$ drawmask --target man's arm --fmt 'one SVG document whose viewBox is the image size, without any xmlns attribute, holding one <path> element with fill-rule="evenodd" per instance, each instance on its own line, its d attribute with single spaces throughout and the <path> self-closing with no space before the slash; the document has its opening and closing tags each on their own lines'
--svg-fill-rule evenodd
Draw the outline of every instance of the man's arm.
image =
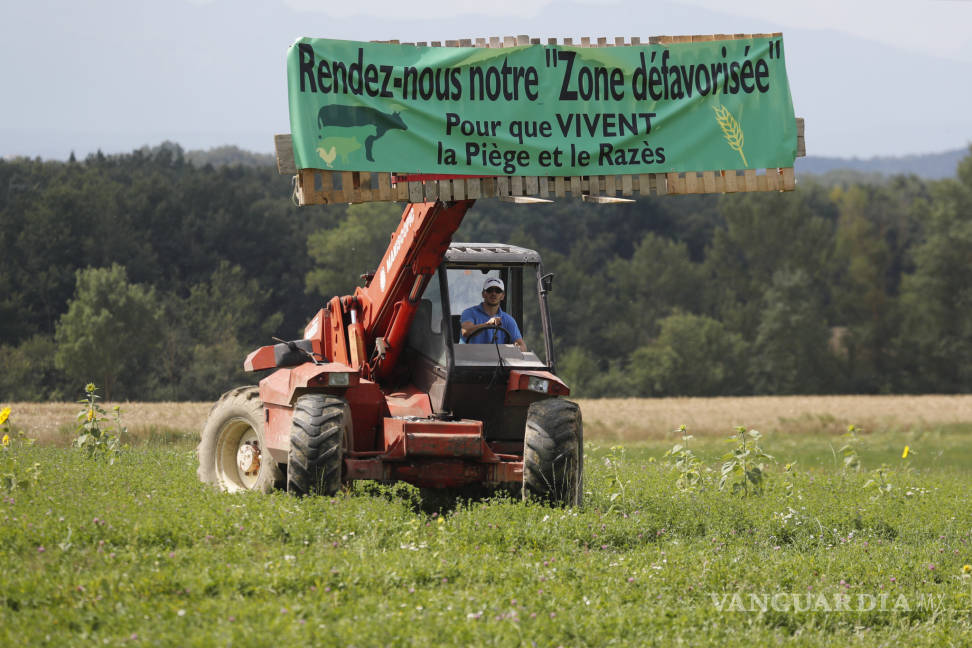
<svg viewBox="0 0 972 648">
<path fill-rule="evenodd" d="M 503 324 L 507 328 L 514 339 L 513 344 L 518 347 L 521 352 L 526 352 L 527 348 L 523 339 L 519 328 L 515 320 L 512 316 L 505 314 L 508 319 L 509 320 Z"/>
<path fill-rule="evenodd" d="M 491 318 L 482 324 L 475 324 L 471 321 L 465 321 L 461 322 L 461 332 L 463 337 L 468 341 L 472 335 L 473 335 L 484 328 L 495 325 L 501 325 L 502 321 L 500 317 L 496 316 Z"/>
</svg>

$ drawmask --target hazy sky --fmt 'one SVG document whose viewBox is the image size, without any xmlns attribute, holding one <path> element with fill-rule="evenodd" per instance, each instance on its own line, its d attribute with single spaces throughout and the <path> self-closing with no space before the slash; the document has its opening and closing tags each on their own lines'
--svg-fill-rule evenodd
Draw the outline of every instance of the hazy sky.
<svg viewBox="0 0 972 648">
<path fill-rule="evenodd" d="M 791 89 L 797 115 L 806 118 L 809 154 L 863 157 L 944 151 L 969 145 L 972 136 L 972 0 L 770 2 L 765 0 L 653 2 L 648 0 L 476 0 L 335 2 L 314 0 L 102 0 L 98 1 L 4 0 L 0 6 L 0 156 L 20 154 L 64 159 L 72 149 L 81 157 L 97 149 L 115 153 L 170 139 L 189 149 L 229 144 L 270 153 L 273 133 L 288 131 L 285 56 L 288 46 L 299 36 L 357 39 L 439 40 L 523 34 L 540 37 L 637 36 L 783 31 Z"/>
</svg>

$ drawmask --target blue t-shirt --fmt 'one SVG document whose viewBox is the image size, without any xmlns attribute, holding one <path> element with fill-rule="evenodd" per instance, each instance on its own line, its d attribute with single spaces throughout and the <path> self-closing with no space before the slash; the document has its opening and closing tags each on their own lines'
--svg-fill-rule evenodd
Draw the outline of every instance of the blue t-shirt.
<svg viewBox="0 0 972 648">
<path fill-rule="evenodd" d="M 500 309 L 496 314 L 501 318 L 503 327 L 514 337 L 509 341 L 505 332 L 494 328 L 489 328 L 478 331 L 468 339 L 464 337 L 460 339 L 467 343 L 483 343 L 490 344 L 496 342 L 500 344 L 511 344 L 516 340 L 521 339 L 522 335 L 515 321 L 511 316 Z M 489 315 L 483 309 L 481 304 L 463 310 L 460 322 L 472 322 L 477 325 L 485 323 L 496 315 Z"/>
</svg>

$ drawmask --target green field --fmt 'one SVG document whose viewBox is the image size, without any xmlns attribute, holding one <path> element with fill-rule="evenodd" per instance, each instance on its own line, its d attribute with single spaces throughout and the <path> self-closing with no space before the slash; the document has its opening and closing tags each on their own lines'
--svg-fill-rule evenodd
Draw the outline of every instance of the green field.
<svg viewBox="0 0 972 648">
<path fill-rule="evenodd" d="M 672 442 L 618 446 L 586 444 L 585 506 L 566 510 L 502 500 L 468 503 L 441 514 L 423 513 L 415 488 L 357 485 L 335 498 L 222 494 L 198 483 L 192 443 L 140 443 L 123 451 L 113 465 L 86 458 L 72 448 L 10 445 L 0 456 L 0 476 L 39 464 L 37 480 L 25 488 L 0 489 L 0 645 L 283 645 L 421 645 L 572 646 L 705 644 L 744 645 L 790 642 L 796 645 L 967 645 L 972 643 L 972 578 L 962 568 L 972 561 L 971 459 L 968 426 L 941 426 L 929 431 L 879 432 L 861 436 L 861 471 L 843 469 L 840 438 L 821 434 L 766 436 L 762 446 L 778 460 L 767 468 L 768 482 L 762 494 L 745 496 L 717 490 L 718 473 L 697 493 L 676 490 L 677 471 L 663 455 Z M 710 437 L 693 449 L 716 471 L 726 442 Z M 891 488 L 863 487 L 871 478 Z"/>
</svg>

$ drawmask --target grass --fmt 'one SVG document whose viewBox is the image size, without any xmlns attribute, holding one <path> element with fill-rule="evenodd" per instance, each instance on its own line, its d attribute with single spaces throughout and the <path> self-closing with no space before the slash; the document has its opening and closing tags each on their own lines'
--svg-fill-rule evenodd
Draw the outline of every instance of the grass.
<svg viewBox="0 0 972 648">
<path fill-rule="evenodd" d="M 197 482 L 189 432 L 183 431 L 175 443 L 139 441 L 112 465 L 85 459 L 74 449 L 53 446 L 13 447 L 0 457 L 0 475 L 15 458 L 19 465 L 40 464 L 40 479 L 28 488 L 0 493 L 0 645 L 423 645 L 572 646 L 701 644 L 750 645 L 787 642 L 796 645 L 965 645 L 972 631 L 972 581 L 961 568 L 972 561 L 969 431 L 965 425 L 944 423 L 928 430 L 901 426 L 862 435 L 862 472 L 841 470 L 835 434 L 823 425 L 804 434 L 766 433 L 762 446 L 779 460 L 762 495 L 744 498 L 708 487 L 694 494 L 675 490 L 676 473 L 661 457 L 671 442 L 656 440 L 618 445 L 604 438 L 586 445 L 585 506 L 566 510 L 499 499 L 466 504 L 440 515 L 420 512 L 415 489 L 361 484 L 335 498 L 219 494 Z M 719 436 L 704 436 L 691 446 L 712 467 L 727 445 Z M 890 492 L 882 495 L 864 485 L 882 463 L 889 464 Z M 783 600 L 813 601 L 809 611 L 761 609 L 759 601 Z M 809 595 L 833 604 L 847 595 L 851 610 L 828 611 Z M 873 611 L 856 603 L 858 596 L 879 602 Z M 748 611 L 730 611 L 734 594 Z M 796 473 L 783 474 L 782 464 L 795 461 Z M 910 442 L 909 458 L 901 459 L 903 442 Z"/>
</svg>

